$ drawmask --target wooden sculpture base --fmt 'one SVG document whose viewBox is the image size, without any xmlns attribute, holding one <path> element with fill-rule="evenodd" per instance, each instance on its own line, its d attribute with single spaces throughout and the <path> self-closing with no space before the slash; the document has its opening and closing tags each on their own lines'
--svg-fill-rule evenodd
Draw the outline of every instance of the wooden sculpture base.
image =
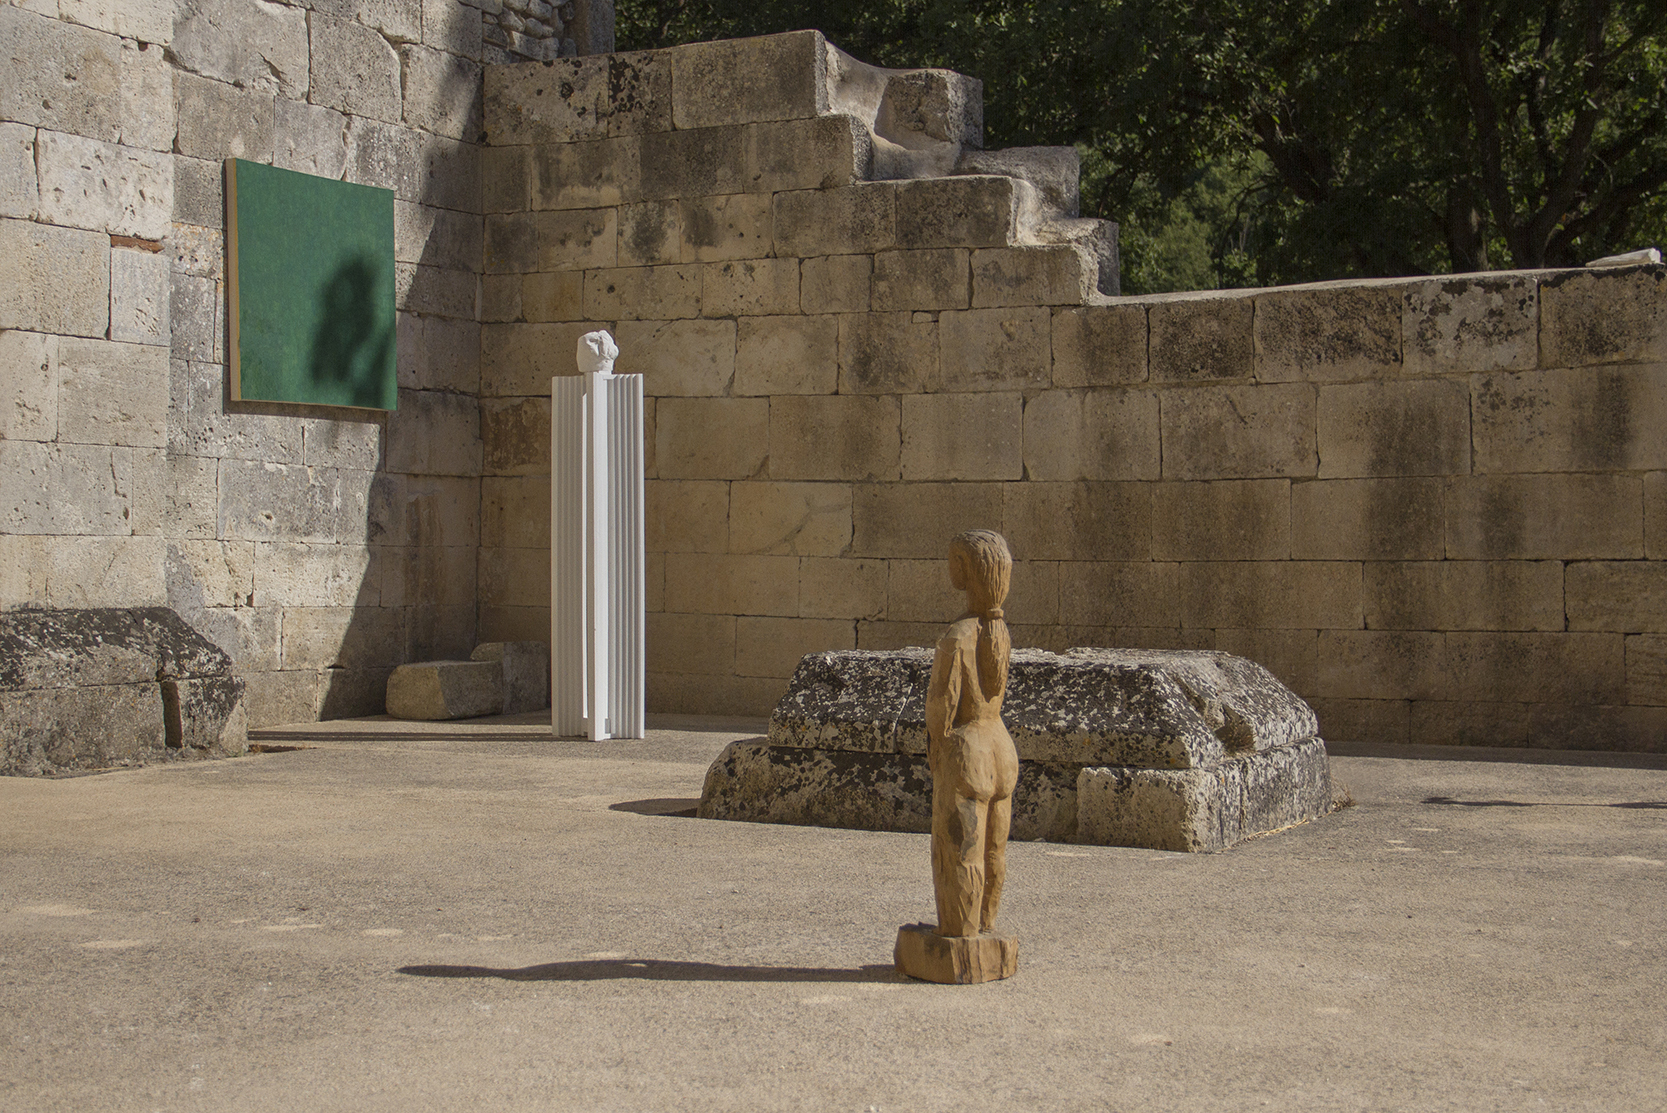
<svg viewBox="0 0 1667 1113">
<path fill-rule="evenodd" d="M 947 937 L 938 935 L 933 925 L 916 923 L 899 928 L 894 954 L 896 969 L 901 973 L 920 980 L 943 984 L 973 984 L 1009 978 L 1017 971 L 1018 941 L 1016 937 L 997 932 L 986 932 L 974 937 Z"/>
</svg>

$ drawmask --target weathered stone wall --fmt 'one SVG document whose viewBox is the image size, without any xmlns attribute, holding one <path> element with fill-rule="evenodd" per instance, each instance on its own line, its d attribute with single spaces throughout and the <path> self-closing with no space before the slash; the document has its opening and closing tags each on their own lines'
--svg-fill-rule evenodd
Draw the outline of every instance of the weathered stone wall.
<svg viewBox="0 0 1667 1113">
<path fill-rule="evenodd" d="M 483 280 L 481 637 L 538 638 L 547 630 L 548 376 L 572 372 L 575 336 L 604 325 L 621 340 L 619 369 L 647 375 L 650 707 L 667 710 L 766 713 L 804 652 L 930 643 L 958 608 L 942 560 L 949 535 L 975 525 L 1001 529 L 1018 556 L 1008 613 L 1017 645 L 1220 649 L 1259 660 L 1317 708 L 1326 739 L 1667 749 L 1667 271 L 1515 273 L 1127 299 L 1101 297 L 1091 248 L 1026 236 L 1027 197 L 1060 187 L 1043 176 L 931 177 L 930 144 L 841 113 L 840 60 L 808 33 L 598 60 L 487 68 L 486 273 Z M 987 155 L 935 165 L 1002 174 L 1010 163 Z M 953 95 L 922 117 L 957 120 Z"/>
<path fill-rule="evenodd" d="M 246 680 L 251 725 L 380 710 L 386 670 L 409 658 L 468 651 L 474 644 L 479 472 L 477 299 L 481 252 L 480 158 L 481 11 L 449 0 L 13 0 L 0 6 L 0 605 L 9 608 L 170 607 L 232 656 Z M 222 162 L 229 155 L 396 191 L 400 408 L 393 414 L 228 403 L 226 392 Z"/>
</svg>

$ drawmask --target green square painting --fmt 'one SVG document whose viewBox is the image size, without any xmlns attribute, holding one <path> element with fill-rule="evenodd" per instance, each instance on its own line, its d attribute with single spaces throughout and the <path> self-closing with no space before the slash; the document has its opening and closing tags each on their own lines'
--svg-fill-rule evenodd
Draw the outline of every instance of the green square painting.
<svg viewBox="0 0 1667 1113">
<path fill-rule="evenodd" d="M 389 190 L 338 181 L 236 159 L 227 159 L 227 182 L 231 398 L 242 401 L 268 401 L 393 410 L 397 404 L 395 298 L 394 194 Z"/>
</svg>

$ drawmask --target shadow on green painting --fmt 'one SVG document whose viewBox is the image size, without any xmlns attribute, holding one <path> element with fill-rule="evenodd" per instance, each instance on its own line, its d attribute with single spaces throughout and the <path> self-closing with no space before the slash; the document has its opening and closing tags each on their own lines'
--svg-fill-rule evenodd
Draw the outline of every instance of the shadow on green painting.
<svg viewBox="0 0 1667 1113">
<path fill-rule="evenodd" d="M 395 326 L 393 192 L 233 159 L 228 161 L 227 182 L 233 362 L 232 399 L 393 410 L 397 402 Z"/>
</svg>

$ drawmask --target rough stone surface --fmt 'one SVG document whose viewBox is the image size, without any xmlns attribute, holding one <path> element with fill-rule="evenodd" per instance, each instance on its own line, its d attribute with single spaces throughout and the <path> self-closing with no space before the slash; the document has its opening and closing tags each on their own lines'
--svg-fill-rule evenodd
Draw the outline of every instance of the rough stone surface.
<svg viewBox="0 0 1667 1113">
<path fill-rule="evenodd" d="M 504 703 L 503 666 L 499 660 L 443 660 L 402 664 L 387 677 L 386 712 L 395 718 L 432 721 L 468 718 L 501 713 Z"/>
<path fill-rule="evenodd" d="M 471 656 L 472 661 L 491 661 L 500 663 L 503 677 L 503 713 L 510 714 L 539 710 L 550 706 L 550 657 L 547 643 L 522 641 L 485 643 L 476 647 Z"/>
<path fill-rule="evenodd" d="M 1076 648 L 1063 656 L 1030 649 L 1013 652 L 1003 716 L 1021 758 L 1021 778 L 1014 797 L 1014 837 L 1179 850 L 1213 850 L 1329 811 L 1330 779 L 1313 711 L 1258 664 L 1224 653 Z M 699 813 L 706 817 L 886 830 L 925 831 L 930 825 L 930 775 L 925 759 L 924 699 L 933 657 L 929 649 L 818 652 L 804 657 L 770 723 L 769 738 L 735 742 L 710 768 Z M 1078 783 L 1094 769 L 1093 794 L 1087 815 Z"/>
<path fill-rule="evenodd" d="M 0 612 L 0 773 L 37 775 L 119 764 L 126 765 L 186 756 L 238 754 L 246 749 L 246 721 L 241 704 L 245 681 L 234 674 L 231 659 L 166 607 Z"/>
</svg>

